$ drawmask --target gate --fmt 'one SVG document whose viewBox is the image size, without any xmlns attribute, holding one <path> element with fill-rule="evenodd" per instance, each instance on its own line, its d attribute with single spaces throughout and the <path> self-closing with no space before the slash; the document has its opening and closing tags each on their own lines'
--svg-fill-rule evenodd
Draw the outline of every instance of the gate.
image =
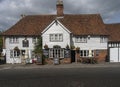
<svg viewBox="0 0 120 87">
<path fill-rule="evenodd" d="M 120 42 L 109 42 L 108 46 L 109 50 L 109 56 L 110 62 L 120 62 Z"/>
<path fill-rule="evenodd" d="M 110 51 L 110 62 L 120 62 L 120 48 L 110 48 L 109 53 Z"/>
</svg>

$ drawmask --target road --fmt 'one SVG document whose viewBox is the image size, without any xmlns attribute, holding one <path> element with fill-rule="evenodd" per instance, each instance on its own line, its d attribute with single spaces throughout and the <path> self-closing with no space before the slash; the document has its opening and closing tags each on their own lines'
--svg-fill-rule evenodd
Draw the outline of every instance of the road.
<svg viewBox="0 0 120 87">
<path fill-rule="evenodd" d="M 0 87 L 120 87 L 120 69 L 118 68 L 112 68 L 108 67 L 110 68 L 68 68 L 70 69 L 61 68 L 43 69 L 45 68 L 31 69 L 11 69 L 1 70 L 0 73 Z"/>
</svg>

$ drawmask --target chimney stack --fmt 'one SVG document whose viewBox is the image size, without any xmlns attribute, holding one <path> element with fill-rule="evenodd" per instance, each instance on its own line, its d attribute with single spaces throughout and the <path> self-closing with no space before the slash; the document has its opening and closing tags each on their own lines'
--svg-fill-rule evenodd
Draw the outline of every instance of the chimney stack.
<svg viewBox="0 0 120 87">
<path fill-rule="evenodd" d="M 63 16 L 64 15 L 63 10 L 64 6 L 63 5 L 63 1 L 62 0 L 58 0 L 56 6 L 57 12 L 57 16 Z"/>
</svg>

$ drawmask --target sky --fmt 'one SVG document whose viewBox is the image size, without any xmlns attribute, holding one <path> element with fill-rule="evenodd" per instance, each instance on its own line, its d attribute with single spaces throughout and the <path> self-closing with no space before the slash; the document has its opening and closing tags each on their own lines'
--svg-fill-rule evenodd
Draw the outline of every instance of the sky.
<svg viewBox="0 0 120 87">
<path fill-rule="evenodd" d="M 49 14 L 56 14 L 56 1 L 58 0 L 0 0 L 0 32 L 1 30 L 3 31 L 8 29 L 15 24 L 21 19 L 21 14 L 28 15 L 32 15 Z M 108 24 L 109 23 L 120 23 L 120 0 L 63 0 L 64 4 L 64 13 L 67 14 L 98 14 L 98 13 L 102 16 L 104 23 Z"/>
</svg>

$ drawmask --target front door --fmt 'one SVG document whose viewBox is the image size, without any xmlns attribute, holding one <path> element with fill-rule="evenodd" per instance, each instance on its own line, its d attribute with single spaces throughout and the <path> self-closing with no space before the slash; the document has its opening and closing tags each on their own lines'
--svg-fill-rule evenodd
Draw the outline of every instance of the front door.
<svg viewBox="0 0 120 87">
<path fill-rule="evenodd" d="M 60 58 L 64 58 L 64 49 L 55 49 L 57 48 L 53 49 L 53 53 L 54 57 Z"/>
<path fill-rule="evenodd" d="M 75 62 L 75 50 L 71 50 L 71 62 Z"/>
<path fill-rule="evenodd" d="M 21 57 L 22 55 L 21 59 L 21 63 L 24 64 L 25 64 L 25 50 L 21 50 Z"/>
</svg>

